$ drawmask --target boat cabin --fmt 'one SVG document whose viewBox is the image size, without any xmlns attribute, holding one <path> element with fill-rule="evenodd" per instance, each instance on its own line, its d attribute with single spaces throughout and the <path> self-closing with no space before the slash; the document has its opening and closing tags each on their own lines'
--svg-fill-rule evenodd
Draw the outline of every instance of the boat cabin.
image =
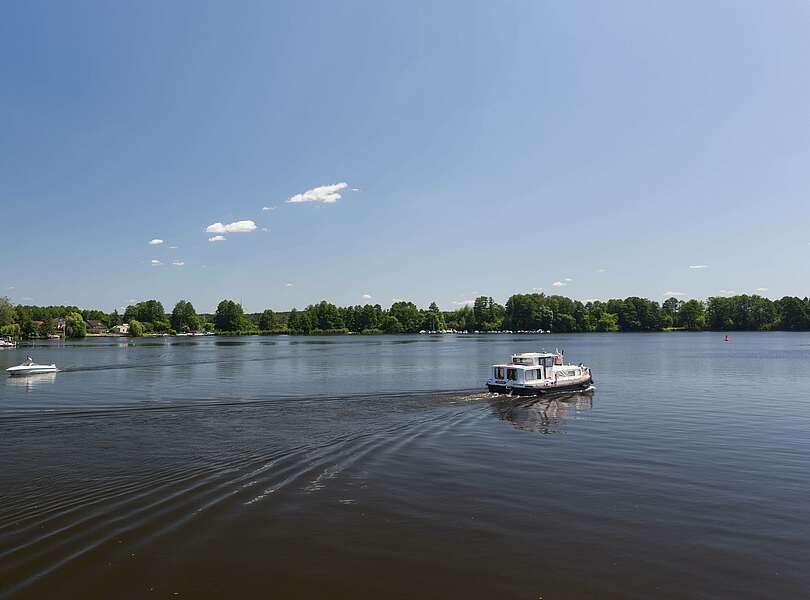
<svg viewBox="0 0 810 600">
<path fill-rule="evenodd" d="M 526 352 L 512 355 L 509 363 L 492 365 L 492 374 L 487 383 L 488 391 L 502 393 L 533 394 L 575 389 L 584 389 L 593 382 L 590 369 L 582 364 L 564 364 L 562 352 Z"/>
<path fill-rule="evenodd" d="M 513 354 L 510 363 L 493 366 L 493 379 L 501 381 L 508 381 L 522 383 L 535 380 L 552 379 L 555 364 L 561 364 L 561 355 L 554 353 L 544 353 L 529 352 Z"/>
</svg>

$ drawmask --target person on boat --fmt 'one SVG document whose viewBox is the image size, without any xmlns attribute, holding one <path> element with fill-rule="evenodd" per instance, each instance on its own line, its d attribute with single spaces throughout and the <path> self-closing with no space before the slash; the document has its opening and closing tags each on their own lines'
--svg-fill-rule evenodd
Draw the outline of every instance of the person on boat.
<svg viewBox="0 0 810 600">
<path fill-rule="evenodd" d="M 26 356 L 26 358 L 23 364 L 26 366 L 31 366 L 29 365 L 33 364 L 33 360 L 31 356 L 29 355 L 30 356 Z"/>
</svg>

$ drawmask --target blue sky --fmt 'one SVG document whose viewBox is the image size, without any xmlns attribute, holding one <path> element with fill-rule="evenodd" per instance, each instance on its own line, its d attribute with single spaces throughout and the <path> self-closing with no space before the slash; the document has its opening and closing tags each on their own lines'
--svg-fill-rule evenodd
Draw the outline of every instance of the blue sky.
<svg viewBox="0 0 810 600">
<path fill-rule="evenodd" d="M 0 28 L 3 83 L 0 87 L 0 293 L 22 303 L 66 303 L 110 309 L 155 296 L 169 308 L 182 297 L 208 312 L 223 296 L 243 301 L 246 310 L 285 309 L 327 299 L 341 305 L 406 299 L 450 309 L 480 294 L 504 301 L 511 293 L 541 289 L 582 299 L 639 295 L 659 299 L 673 291 L 685 298 L 737 293 L 810 295 L 810 5 L 802 2 L 488 2 L 343 2 L 18 3 L 6 6 Z M 216 233 L 205 228 L 253 220 L 253 231 Z M 325 186 L 310 202 L 288 202 L 292 197 Z"/>
</svg>

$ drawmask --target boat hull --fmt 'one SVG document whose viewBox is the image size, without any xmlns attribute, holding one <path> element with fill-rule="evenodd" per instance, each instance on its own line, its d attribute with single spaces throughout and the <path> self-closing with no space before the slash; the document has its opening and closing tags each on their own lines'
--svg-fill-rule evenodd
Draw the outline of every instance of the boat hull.
<svg viewBox="0 0 810 600">
<path fill-rule="evenodd" d="M 521 395 L 531 396 L 544 395 L 562 392 L 575 391 L 586 389 L 591 386 L 593 382 L 591 377 L 586 380 L 547 386 L 542 388 L 527 386 L 510 386 L 503 384 L 494 384 L 488 383 L 487 387 L 490 392 L 502 394 Z"/>
<path fill-rule="evenodd" d="M 17 377 L 22 376 L 44 374 L 51 373 L 55 373 L 59 370 L 53 365 L 35 365 L 31 366 L 24 366 L 12 367 L 7 369 L 8 376 Z"/>
</svg>

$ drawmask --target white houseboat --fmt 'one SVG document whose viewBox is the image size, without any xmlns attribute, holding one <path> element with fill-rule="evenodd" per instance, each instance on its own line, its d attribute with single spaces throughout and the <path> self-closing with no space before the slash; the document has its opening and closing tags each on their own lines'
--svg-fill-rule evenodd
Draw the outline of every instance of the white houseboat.
<svg viewBox="0 0 810 600">
<path fill-rule="evenodd" d="M 564 364 L 562 352 L 542 353 L 529 352 L 514 354 L 509 363 L 493 365 L 491 375 L 487 382 L 487 386 L 490 392 L 507 393 L 522 395 L 536 395 L 554 392 L 587 389 L 593 382 L 591 369 L 581 364 Z"/>
</svg>

